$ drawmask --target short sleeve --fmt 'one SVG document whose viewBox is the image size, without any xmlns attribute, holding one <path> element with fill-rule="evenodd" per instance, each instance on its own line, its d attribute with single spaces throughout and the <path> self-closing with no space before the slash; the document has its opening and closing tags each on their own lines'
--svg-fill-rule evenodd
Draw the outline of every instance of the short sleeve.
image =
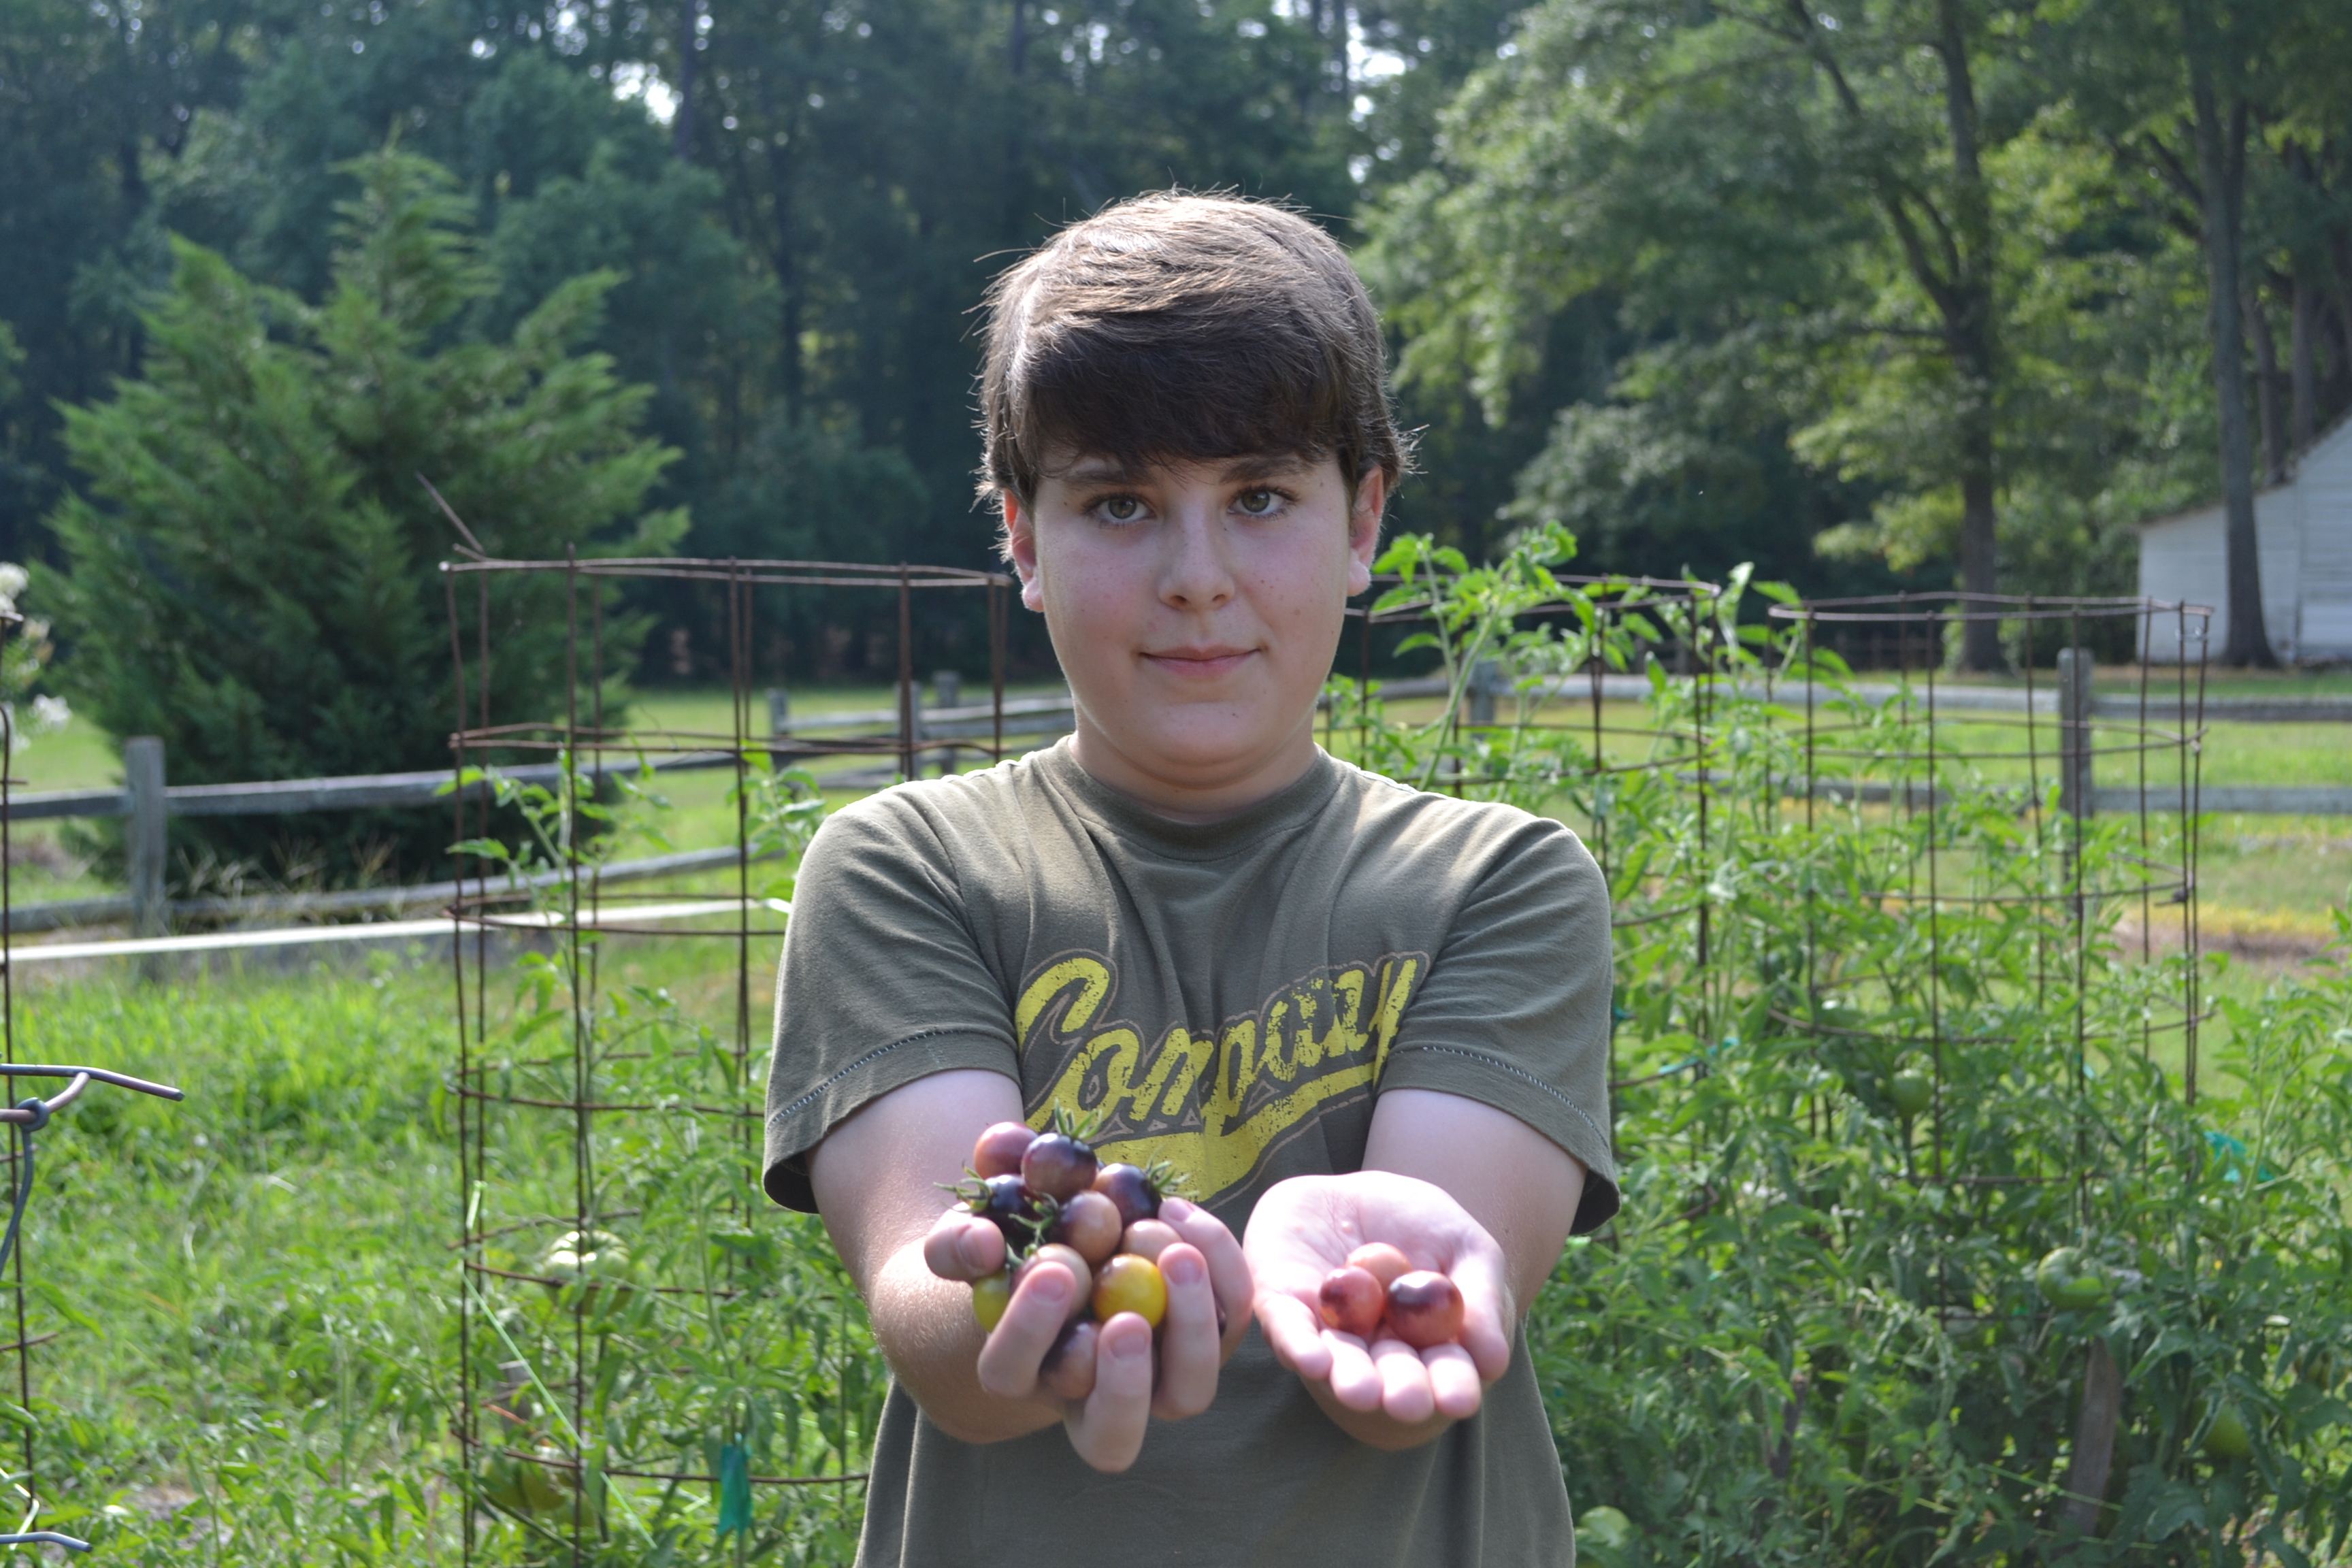
<svg viewBox="0 0 2352 1568">
<path fill-rule="evenodd" d="M 1606 883 L 1584 846 L 1565 826 L 1546 819 L 1525 817 L 1482 858 L 1486 864 L 1449 929 L 1423 986 L 1412 998 L 1382 1071 L 1380 1089 L 1415 1088 L 1455 1094 L 1492 1105 L 1534 1128 L 1581 1162 L 1589 1173 L 1573 1228 L 1579 1234 L 1596 1229 L 1616 1213 L 1620 1202 L 1610 1133 L 1608 1074 L 1612 987 L 1611 927 Z"/>
<path fill-rule="evenodd" d="M 765 1123 L 764 1190 L 779 1205 L 814 1212 L 805 1156 L 834 1127 L 873 1100 L 929 1074 L 960 1068 L 993 1069 L 1019 1081 L 1009 996 L 980 954 L 949 850 L 934 823 L 898 791 L 863 800 L 828 819 L 807 847 L 798 877 L 780 969 Z"/>
</svg>

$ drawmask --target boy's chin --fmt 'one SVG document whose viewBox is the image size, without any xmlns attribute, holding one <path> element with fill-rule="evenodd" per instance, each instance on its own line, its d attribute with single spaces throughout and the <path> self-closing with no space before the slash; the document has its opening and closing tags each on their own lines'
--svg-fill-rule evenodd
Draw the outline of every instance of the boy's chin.
<svg viewBox="0 0 2352 1568">
<path fill-rule="evenodd" d="M 1174 784 L 1210 784 L 1230 781 L 1273 762 L 1297 742 L 1297 726 L 1214 704 L 1195 704 L 1153 715 L 1122 715 L 1105 727 L 1105 736 L 1130 766 Z"/>
</svg>

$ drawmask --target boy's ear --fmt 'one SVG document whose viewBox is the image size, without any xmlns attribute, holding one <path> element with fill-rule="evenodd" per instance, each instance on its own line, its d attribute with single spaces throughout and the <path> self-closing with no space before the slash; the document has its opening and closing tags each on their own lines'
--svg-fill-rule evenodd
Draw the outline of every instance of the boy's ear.
<svg viewBox="0 0 2352 1568">
<path fill-rule="evenodd" d="M 1033 515 L 1012 489 L 1000 490 L 1005 534 L 1004 553 L 1011 563 L 1021 585 L 1021 598 L 1025 608 L 1042 613 L 1044 606 Z"/>
<path fill-rule="evenodd" d="M 1349 542 L 1350 557 L 1348 576 L 1350 597 L 1368 591 L 1372 578 L 1371 564 L 1377 554 L 1385 500 L 1386 476 L 1377 466 L 1358 481 L 1349 520 Z"/>
</svg>

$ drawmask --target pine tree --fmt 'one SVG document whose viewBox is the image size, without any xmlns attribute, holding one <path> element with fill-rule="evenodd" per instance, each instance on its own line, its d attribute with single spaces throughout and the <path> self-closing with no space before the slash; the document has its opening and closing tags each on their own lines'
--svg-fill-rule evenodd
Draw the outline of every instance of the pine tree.
<svg viewBox="0 0 2352 1568">
<path fill-rule="evenodd" d="M 68 564 L 38 584 L 65 645 L 59 683 L 110 735 L 161 735 L 174 784 L 225 782 L 446 767 L 455 705 L 441 574 L 457 540 L 416 477 L 427 475 L 494 555 L 525 558 L 666 553 L 687 526 L 682 510 L 639 516 L 640 503 L 675 454 L 637 431 L 650 388 L 620 384 L 605 355 L 577 353 L 617 275 L 593 272 L 560 284 L 501 341 L 468 341 L 461 329 L 470 307 L 499 288 L 466 230 L 468 208 L 446 170 L 389 148 L 349 165 L 362 188 L 342 209 L 331 287 L 318 307 L 246 279 L 216 252 L 177 239 L 172 288 L 146 314 L 145 372 L 106 402 L 67 411 L 66 447 L 87 483 L 50 517 Z M 443 870 L 450 823 L 440 810 L 390 810 L 292 818 L 174 819 L 176 846 L 276 870 L 308 854 L 336 881 L 367 868 L 415 875 Z M 507 718 L 562 710 L 565 622 L 560 583 L 497 580 L 493 710 Z M 608 616 L 609 668 L 626 668 L 643 625 Z"/>
</svg>

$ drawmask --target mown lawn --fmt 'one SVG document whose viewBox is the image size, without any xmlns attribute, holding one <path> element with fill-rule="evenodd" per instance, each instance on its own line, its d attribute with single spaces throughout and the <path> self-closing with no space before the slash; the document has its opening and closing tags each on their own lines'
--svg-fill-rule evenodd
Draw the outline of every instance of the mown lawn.
<svg viewBox="0 0 2352 1568">
<path fill-rule="evenodd" d="M 446 958 L 422 949 L 286 965 L 259 962 L 144 984 L 127 964 L 69 979 L 20 981 L 16 995 L 18 1059 L 89 1060 L 183 1086 L 182 1104 L 95 1089 L 40 1135 L 37 1188 L 26 1222 L 26 1318 L 32 1354 L 44 1523 L 92 1538 L 105 1561 L 130 1563 L 444 1563 L 457 1559 L 451 1417 L 461 1213 L 446 1080 L 455 1047 Z M 735 978 L 727 943 L 614 943 L 607 982 L 660 985 L 690 1015 L 732 1016 Z M 759 1203 L 754 1224 L 823 1248 L 822 1228 Z M 688 1488 L 670 1506 L 706 1542 L 712 1500 Z M 855 1488 L 814 1505 L 835 1510 L 833 1546 L 855 1532 Z M 489 1560 L 509 1561 L 522 1544 L 513 1526 L 489 1537 Z M 754 1017 L 771 1005 L 764 963 L 753 963 Z M 492 1015 L 509 1000 L 501 973 Z"/>
</svg>

